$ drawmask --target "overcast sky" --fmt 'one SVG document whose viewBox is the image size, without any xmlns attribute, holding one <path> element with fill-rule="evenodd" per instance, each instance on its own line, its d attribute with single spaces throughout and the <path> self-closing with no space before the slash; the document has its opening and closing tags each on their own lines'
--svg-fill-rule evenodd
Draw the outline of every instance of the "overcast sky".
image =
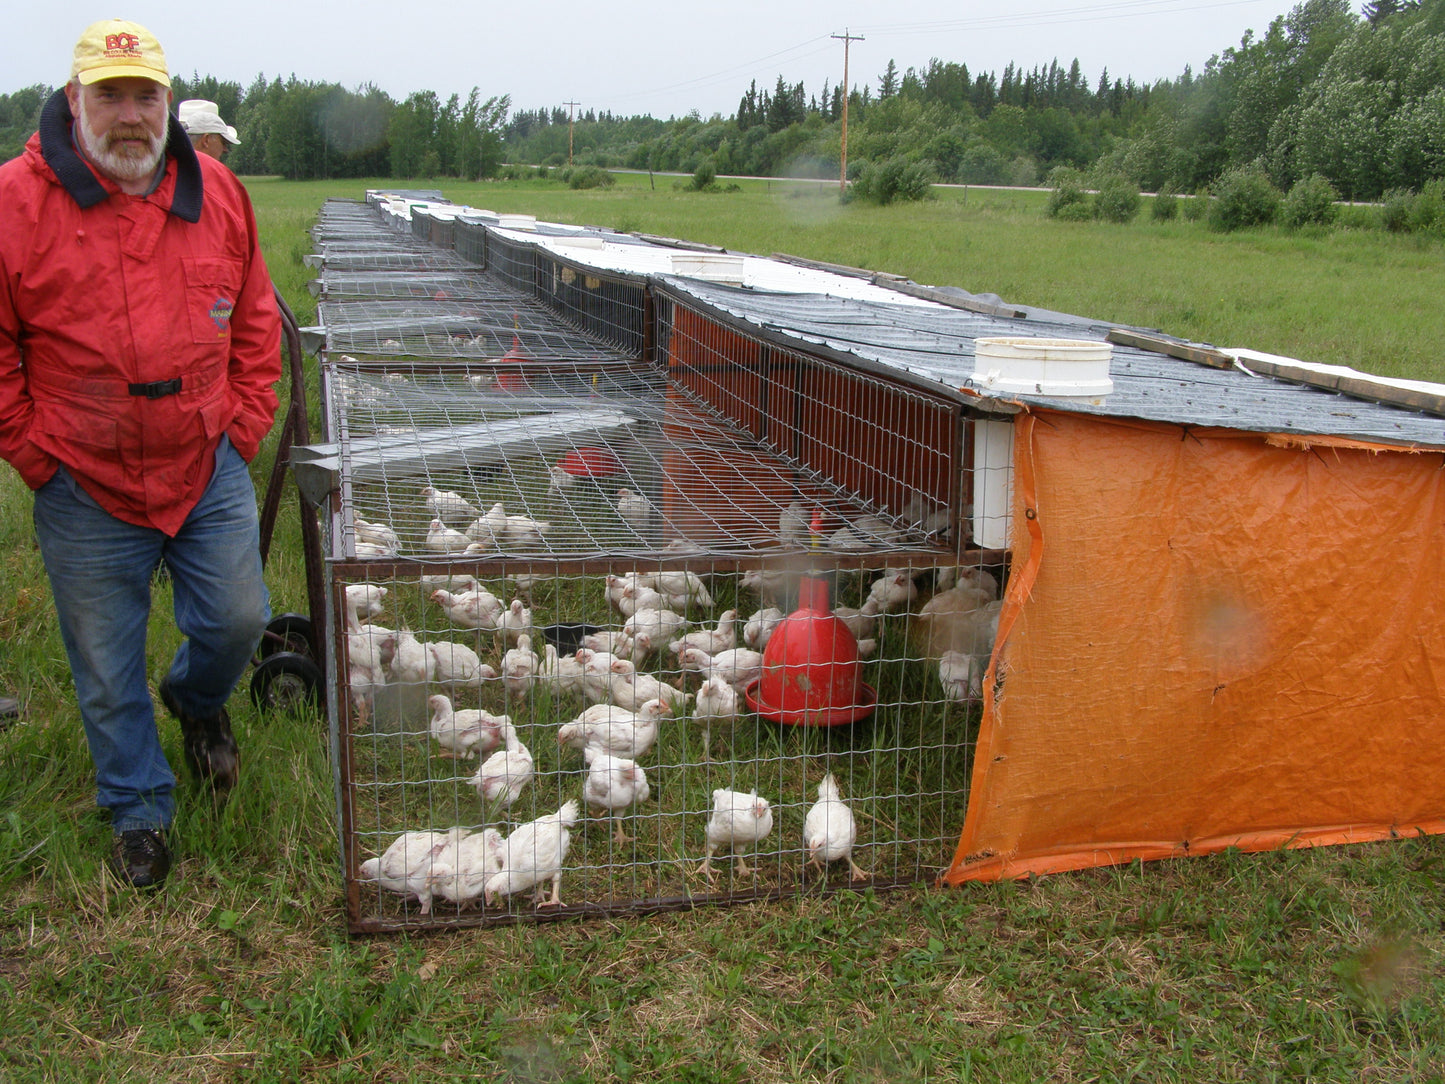
<svg viewBox="0 0 1445 1084">
<path fill-rule="evenodd" d="M 115 15 L 141 23 L 157 34 L 173 74 L 207 74 L 248 86 L 259 73 L 346 86 L 376 85 L 399 101 L 417 89 L 466 96 L 475 85 L 485 97 L 510 93 L 514 110 L 580 103 L 580 108 L 629 115 L 732 114 L 751 80 L 771 91 L 779 75 L 816 95 L 843 78 L 843 33 L 861 37 L 849 46 L 849 82 L 875 91 L 890 57 L 900 72 L 937 58 L 998 75 L 1010 61 L 1024 69 L 1077 59 L 1091 88 L 1103 72 L 1144 83 L 1202 69 L 1209 57 L 1239 43 L 1246 29 L 1262 34 L 1272 20 L 1297 6 L 1284 0 L 1031 0 L 1007 5 L 929 0 L 835 0 L 831 3 L 737 0 L 720 4 L 567 0 L 499 5 L 436 0 L 420 4 L 383 3 L 378 0 L 259 0 L 206 6 L 169 0 L 144 0 L 85 11 L 62 4 L 30 3 L 12 8 L 3 92 L 42 82 L 58 86 L 67 76 L 74 43 L 86 23 Z"/>
</svg>

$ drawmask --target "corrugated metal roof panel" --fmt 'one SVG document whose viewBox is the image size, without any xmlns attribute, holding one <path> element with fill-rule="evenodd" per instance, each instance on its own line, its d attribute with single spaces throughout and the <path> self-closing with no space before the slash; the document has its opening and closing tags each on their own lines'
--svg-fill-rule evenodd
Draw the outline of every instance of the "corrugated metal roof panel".
<svg viewBox="0 0 1445 1084">
<path fill-rule="evenodd" d="M 1233 369 L 1216 369 L 1139 348 L 1114 344 L 1111 370 L 1114 392 L 1099 398 L 1065 398 L 1035 395 L 1009 395 L 1009 399 L 1087 414 L 1305 436 L 1333 436 L 1400 445 L 1445 448 L 1445 418 Z M 923 386 L 984 395 L 973 383 L 975 339 L 992 336 L 1034 336 L 1044 338 L 1104 339 L 1116 325 L 1076 319 L 1007 318 L 917 304 L 891 304 L 821 295 L 770 293 L 668 277 L 666 288 L 766 333 L 772 340 L 821 347 L 900 374 Z"/>
</svg>

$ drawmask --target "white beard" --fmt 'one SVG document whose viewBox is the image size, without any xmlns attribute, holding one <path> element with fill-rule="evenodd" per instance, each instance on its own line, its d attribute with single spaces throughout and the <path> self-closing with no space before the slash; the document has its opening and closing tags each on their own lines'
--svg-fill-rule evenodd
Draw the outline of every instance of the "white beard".
<svg viewBox="0 0 1445 1084">
<path fill-rule="evenodd" d="M 78 116 L 75 129 L 84 153 L 109 178 L 118 182 L 133 182 L 152 176 L 159 166 L 165 150 L 165 137 L 144 131 L 148 146 L 139 152 L 125 144 L 113 145 L 112 139 L 116 129 L 99 136 L 93 134 L 87 118 L 84 93 L 79 96 Z M 126 138 L 132 137 L 132 130 L 125 129 Z"/>
</svg>

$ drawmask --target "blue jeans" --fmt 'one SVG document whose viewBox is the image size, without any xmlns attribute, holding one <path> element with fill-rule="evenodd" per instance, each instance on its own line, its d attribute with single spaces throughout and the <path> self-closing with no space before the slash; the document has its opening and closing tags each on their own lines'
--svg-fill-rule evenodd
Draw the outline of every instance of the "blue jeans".
<svg viewBox="0 0 1445 1084">
<path fill-rule="evenodd" d="M 146 642 L 153 572 L 163 560 L 171 576 L 176 624 L 185 639 L 174 655 L 167 677 L 175 702 L 188 714 L 203 718 L 218 714 L 239 681 L 270 618 L 269 597 L 262 577 L 256 498 L 246 464 L 225 437 L 217 449 L 213 479 L 176 536 L 121 521 L 102 509 L 63 467 L 35 493 L 34 523 L 71 669 L 85 733 L 96 770 L 97 803 L 110 811 L 113 831 L 170 826 L 175 778 L 162 749 L 147 681 Z"/>
</svg>

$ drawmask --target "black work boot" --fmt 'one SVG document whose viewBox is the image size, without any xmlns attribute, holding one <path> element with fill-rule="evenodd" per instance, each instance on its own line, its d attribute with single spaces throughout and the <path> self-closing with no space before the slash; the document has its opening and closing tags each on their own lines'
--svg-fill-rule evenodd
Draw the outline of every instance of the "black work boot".
<svg viewBox="0 0 1445 1084">
<path fill-rule="evenodd" d="M 112 841 L 111 866 L 121 880 L 137 889 L 152 889 L 160 886 L 168 874 L 171 863 L 171 856 L 160 829 L 138 828 L 115 833 Z"/>
<path fill-rule="evenodd" d="M 182 731 L 184 755 L 189 768 L 199 778 L 210 782 L 217 792 L 229 791 L 237 782 L 239 774 L 239 751 L 230 727 L 228 714 L 222 707 L 214 716 L 199 718 L 182 711 L 174 699 L 167 680 L 163 679 L 159 686 L 160 697 L 171 714 L 179 721 Z"/>
</svg>

